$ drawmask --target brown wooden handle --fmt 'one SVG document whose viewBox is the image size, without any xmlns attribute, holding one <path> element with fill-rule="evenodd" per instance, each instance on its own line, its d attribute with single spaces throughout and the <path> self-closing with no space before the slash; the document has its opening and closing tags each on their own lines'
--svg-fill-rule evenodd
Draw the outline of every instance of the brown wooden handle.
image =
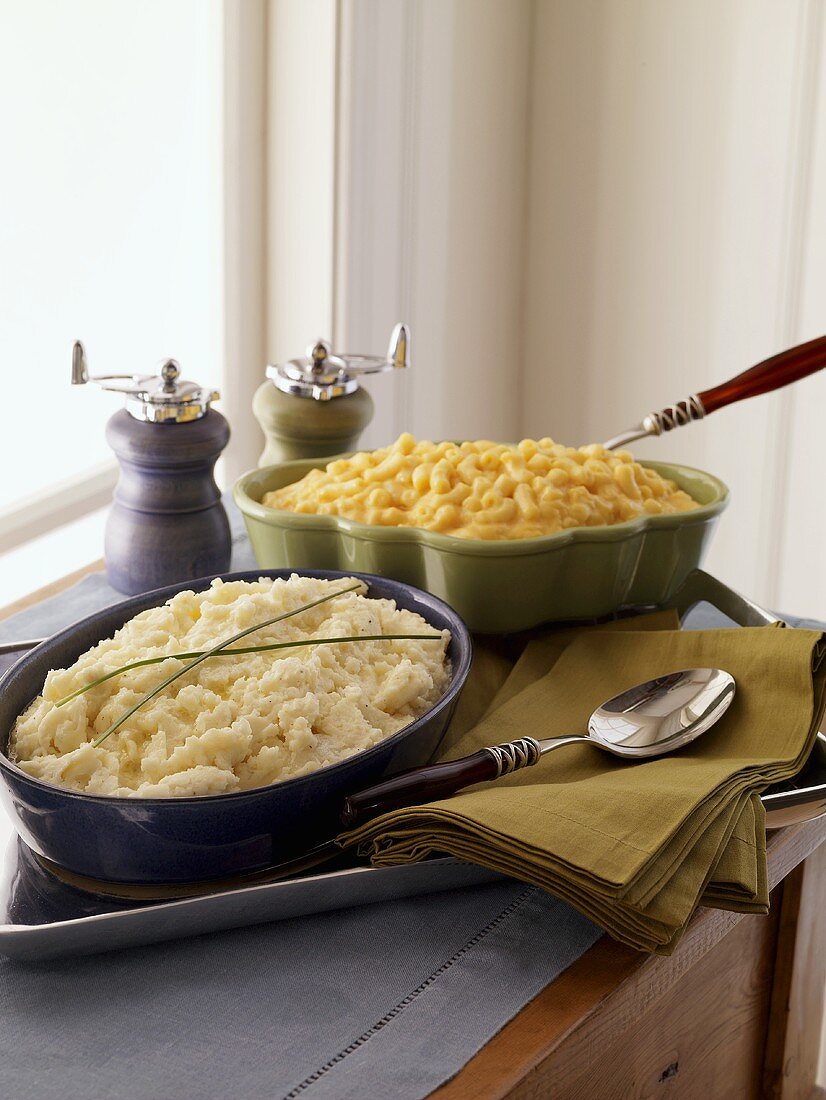
<svg viewBox="0 0 826 1100">
<path fill-rule="evenodd" d="M 711 413 L 734 402 L 773 391 L 810 375 L 826 367 L 826 335 L 782 352 L 756 365 L 723 384 L 698 394 L 706 414 Z"/>
<path fill-rule="evenodd" d="M 345 798 L 341 819 L 345 826 L 353 827 L 379 814 L 395 809 L 448 797 L 473 784 L 497 778 L 501 771 L 495 757 L 485 750 L 454 761 L 416 768 L 390 778 L 376 785 Z"/>
</svg>

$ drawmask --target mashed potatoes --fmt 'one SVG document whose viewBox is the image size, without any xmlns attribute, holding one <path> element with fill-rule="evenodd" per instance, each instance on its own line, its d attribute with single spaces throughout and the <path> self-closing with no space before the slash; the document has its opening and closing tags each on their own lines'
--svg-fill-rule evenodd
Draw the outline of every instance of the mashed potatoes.
<svg viewBox="0 0 826 1100">
<path fill-rule="evenodd" d="M 365 597 L 366 585 L 252 634 L 237 645 L 376 634 L 441 634 L 437 640 L 372 641 L 325 644 L 245 655 L 210 658 L 174 682 L 134 714 L 96 749 L 92 743 L 132 705 L 183 664 L 173 659 L 121 674 L 58 708 L 55 703 L 100 676 L 130 662 L 164 654 L 203 651 L 246 628 L 358 582 L 352 579 L 320 580 L 293 575 L 289 580 L 213 583 L 205 592 L 181 592 L 162 606 L 145 611 L 77 660 L 70 669 L 49 672 L 42 693 L 17 721 L 9 742 L 9 756 L 27 773 L 45 781 L 92 794 L 126 797 L 165 797 L 216 794 L 253 788 L 311 772 L 373 746 L 410 723 L 436 703 L 449 687 L 448 631 L 438 632 L 415 613 L 398 609 L 393 601 Z"/>
<path fill-rule="evenodd" d="M 467 539 L 519 539 L 551 534 L 573 527 L 612 525 L 640 516 L 684 512 L 698 507 L 697 502 L 670 480 L 636 462 L 628 451 L 612 452 L 597 444 L 576 449 L 555 443 L 550 439 L 524 440 L 515 446 L 484 441 L 462 443 L 417 441 L 406 432 L 390 447 L 333 461 L 323 470 L 311 470 L 302 480 L 264 494 L 264 505 L 297 513 L 340 516 L 372 525 L 416 527 Z"/>
</svg>

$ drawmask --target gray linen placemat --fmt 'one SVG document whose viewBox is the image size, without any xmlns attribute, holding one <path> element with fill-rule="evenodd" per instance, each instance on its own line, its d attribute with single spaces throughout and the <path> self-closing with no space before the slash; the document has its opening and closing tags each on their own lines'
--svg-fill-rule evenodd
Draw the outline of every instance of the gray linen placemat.
<svg viewBox="0 0 826 1100">
<path fill-rule="evenodd" d="M 420 1099 L 458 1071 L 503 1024 L 597 939 L 600 931 L 567 906 L 531 887 L 506 883 L 349 910 L 116 953 L 33 966 L 0 959 L 0 1095 L 18 1100 L 154 1100 L 295 1098 L 345 1100 Z"/>
<path fill-rule="evenodd" d="M 0 1096 L 23 1100 L 84 1100 L 102 1095 L 114 1100 L 225 1100 L 279 1100 L 419 1100 L 451 1077 L 533 997 L 595 942 L 602 932 L 567 905 L 529 886 L 507 882 L 346 910 L 98 956 L 33 965 L 0 958 Z M 65 593 L 0 623 L 0 641 L 46 635 L 120 598 L 100 575 L 89 576 Z M 233 508 L 229 508 L 234 531 L 233 569 L 254 568 L 255 564 Z"/>
</svg>

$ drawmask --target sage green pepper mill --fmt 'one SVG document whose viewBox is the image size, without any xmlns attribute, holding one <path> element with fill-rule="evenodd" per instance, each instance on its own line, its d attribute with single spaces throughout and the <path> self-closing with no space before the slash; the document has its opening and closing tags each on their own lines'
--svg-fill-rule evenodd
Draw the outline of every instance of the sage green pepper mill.
<svg viewBox="0 0 826 1100">
<path fill-rule="evenodd" d="M 322 457 L 356 449 L 360 435 L 372 418 L 374 407 L 371 397 L 359 384 L 359 375 L 409 367 L 410 332 L 407 325 L 399 323 L 393 329 L 386 357 L 350 354 L 334 355 L 325 341 L 320 340 L 308 349 L 307 357 L 291 359 L 287 363 L 267 366 L 267 380 L 258 388 L 253 400 L 253 411 L 265 434 L 266 445 L 259 461 L 259 467 L 296 459 Z"/>
</svg>

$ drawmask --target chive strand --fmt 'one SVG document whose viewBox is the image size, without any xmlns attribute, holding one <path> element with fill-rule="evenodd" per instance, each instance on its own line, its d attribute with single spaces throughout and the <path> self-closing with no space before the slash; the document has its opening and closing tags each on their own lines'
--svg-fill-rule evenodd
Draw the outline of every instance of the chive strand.
<svg viewBox="0 0 826 1100">
<path fill-rule="evenodd" d="M 441 640 L 442 635 L 400 634 L 364 635 L 315 639 L 306 639 L 255 646 L 227 649 L 211 655 L 218 657 L 257 653 L 321 644 L 373 640 Z M 55 705 L 56 709 L 63 706 L 96 687 L 123 673 L 139 668 L 162 663 L 167 660 L 188 660 L 206 655 L 204 650 L 180 653 L 166 654 L 126 664 L 94 680 L 58 701 Z"/>
<path fill-rule="evenodd" d="M 122 725 L 133 714 L 175 680 L 208 658 L 220 652 L 250 634 L 291 617 L 361 587 L 362 583 L 358 582 L 348 587 L 331 593 L 291 611 L 279 615 L 245 629 L 217 644 L 166 678 L 154 689 L 142 698 L 125 712 L 98 738 L 93 743 L 93 747 L 97 747 Z"/>
</svg>

